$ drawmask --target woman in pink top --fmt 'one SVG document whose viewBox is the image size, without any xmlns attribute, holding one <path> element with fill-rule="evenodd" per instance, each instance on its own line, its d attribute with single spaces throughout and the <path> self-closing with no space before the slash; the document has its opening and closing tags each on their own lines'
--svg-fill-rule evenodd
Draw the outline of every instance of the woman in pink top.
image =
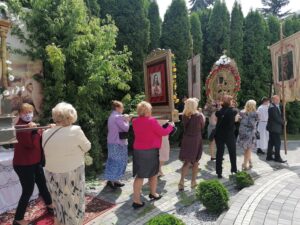
<svg viewBox="0 0 300 225">
<path fill-rule="evenodd" d="M 159 171 L 159 150 L 161 146 L 162 142 L 162 137 L 168 135 L 172 132 L 174 128 L 174 123 L 170 124 L 167 128 L 163 128 L 158 122 L 155 118 L 151 117 L 152 105 L 144 101 L 139 103 L 137 107 L 138 118 L 133 120 L 132 124 L 135 137 L 134 143 L 133 160 L 133 175 L 135 178 L 133 186 L 134 191 L 132 207 L 136 209 L 144 206 L 145 203 L 141 201 L 140 196 L 144 178 L 149 178 L 150 190 L 149 198 L 152 200 L 159 200 L 162 196 L 156 193 L 157 183 L 157 175 Z"/>
</svg>

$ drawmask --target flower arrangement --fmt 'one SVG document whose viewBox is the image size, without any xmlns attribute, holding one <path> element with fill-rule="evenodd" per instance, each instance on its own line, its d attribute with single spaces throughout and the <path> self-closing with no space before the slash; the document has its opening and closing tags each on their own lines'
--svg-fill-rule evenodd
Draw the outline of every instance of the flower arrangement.
<svg viewBox="0 0 300 225">
<path fill-rule="evenodd" d="M 173 87 L 173 99 L 175 104 L 179 103 L 179 100 L 177 94 L 177 85 L 176 80 L 177 76 L 176 73 L 177 71 L 175 59 L 175 55 L 173 53 L 172 55 L 172 71 Z"/>
<path fill-rule="evenodd" d="M 215 79 L 216 76 L 221 73 L 224 74 L 228 74 L 232 76 L 233 76 L 235 82 L 234 83 L 233 92 L 237 92 L 240 91 L 241 81 L 239 73 L 235 64 L 234 61 L 225 55 L 224 55 L 220 57 L 220 58 L 214 65 L 212 70 L 208 76 L 206 80 L 205 87 L 206 85 L 206 96 L 207 96 L 211 95 L 212 91 L 210 87 L 211 87 L 210 82 Z"/>
</svg>

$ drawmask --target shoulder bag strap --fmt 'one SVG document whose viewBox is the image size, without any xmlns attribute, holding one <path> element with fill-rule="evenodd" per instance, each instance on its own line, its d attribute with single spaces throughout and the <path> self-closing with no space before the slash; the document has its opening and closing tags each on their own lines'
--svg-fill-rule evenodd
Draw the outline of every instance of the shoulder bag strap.
<svg viewBox="0 0 300 225">
<path fill-rule="evenodd" d="M 56 133 L 64 127 L 61 127 L 59 128 L 52 133 L 45 142 L 43 146 L 43 150 L 44 149 L 49 140 L 53 137 L 55 133 Z"/>
</svg>

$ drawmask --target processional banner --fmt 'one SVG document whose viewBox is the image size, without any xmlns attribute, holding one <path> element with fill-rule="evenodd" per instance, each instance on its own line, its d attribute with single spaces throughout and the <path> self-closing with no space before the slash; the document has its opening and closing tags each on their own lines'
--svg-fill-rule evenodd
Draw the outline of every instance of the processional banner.
<svg viewBox="0 0 300 225">
<path fill-rule="evenodd" d="M 295 33 L 295 34 L 283 39 L 283 47 L 280 41 L 270 46 L 271 56 L 272 61 L 273 79 L 275 92 L 280 95 L 282 95 L 282 79 L 284 80 L 285 98 L 287 102 L 291 102 L 296 100 L 300 100 L 300 32 Z M 281 46 L 283 53 L 283 75 L 282 77 L 281 70 Z"/>
</svg>

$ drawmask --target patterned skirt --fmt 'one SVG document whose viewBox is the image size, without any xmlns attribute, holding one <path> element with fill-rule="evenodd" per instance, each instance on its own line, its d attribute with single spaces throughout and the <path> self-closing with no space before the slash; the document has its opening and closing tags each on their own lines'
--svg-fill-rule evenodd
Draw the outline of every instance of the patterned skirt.
<svg viewBox="0 0 300 225">
<path fill-rule="evenodd" d="M 127 145 L 112 144 L 108 144 L 108 158 L 106 163 L 104 177 L 106 180 L 113 181 L 117 181 L 121 179 L 124 176 L 126 169 L 128 161 L 128 149 Z"/>
<path fill-rule="evenodd" d="M 82 225 L 84 217 L 85 209 L 85 170 L 84 166 L 81 166 L 76 169 L 70 172 L 64 173 L 53 173 L 45 170 L 45 175 L 47 180 L 47 184 L 49 191 L 51 195 L 54 206 L 54 213 L 56 218 L 61 225 Z"/>
</svg>

